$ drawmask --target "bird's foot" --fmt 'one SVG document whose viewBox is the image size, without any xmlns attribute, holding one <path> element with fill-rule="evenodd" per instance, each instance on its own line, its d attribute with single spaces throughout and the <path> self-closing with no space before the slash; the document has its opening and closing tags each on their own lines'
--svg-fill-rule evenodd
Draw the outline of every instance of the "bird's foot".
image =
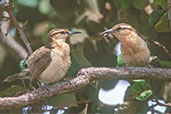
<svg viewBox="0 0 171 114">
<path fill-rule="evenodd" d="M 42 83 L 40 86 L 41 88 L 46 90 L 49 91 L 50 91 L 50 90 L 46 84 Z"/>
<path fill-rule="evenodd" d="M 29 85 L 31 89 L 32 90 L 36 90 L 36 88 L 30 83 Z"/>
<path fill-rule="evenodd" d="M 71 80 L 66 78 L 65 77 L 64 81 L 70 84 L 71 84 Z"/>
<path fill-rule="evenodd" d="M 150 69 L 154 68 L 153 67 L 150 63 L 146 63 L 146 66 Z"/>
<path fill-rule="evenodd" d="M 36 81 L 39 87 L 48 91 L 50 91 L 48 87 L 45 83 L 41 83 L 38 81 Z"/>
</svg>

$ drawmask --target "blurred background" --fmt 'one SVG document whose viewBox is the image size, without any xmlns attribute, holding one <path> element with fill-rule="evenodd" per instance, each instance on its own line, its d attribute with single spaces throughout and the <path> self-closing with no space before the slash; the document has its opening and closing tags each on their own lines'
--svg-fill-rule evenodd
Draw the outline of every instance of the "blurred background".
<svg viewBox="0 0 171 114">
<path fill-rule="evenodd" d="M 78 30 L 82 32 L 82 34 L 73 36 L 66 41 L 70 44 L 71 50 L 71 54 L 72 64 L 66 77 L 71 78 L 75 77 L 79 69 L 92 66 L 99 67 L 118 67 L 117 60 L 118 53 L 120 53 L 119 48 L 116 48 L 118 41 L 114 36 L 108 36 L 103 38 L 98 34 L 108 28 L 110 28 L 114 25 L 120 23 L 125 23 L 129 24 L 135 28 L 141 33 L 150 39 L 159 42 L 169 50 L 171 50 L 171 30 L 168 23 L 168 7 L 167 0 L 12 0 L 12 5 L 15 6 L 13 12 L 19 24 L 23 29 L 27 38 L 30 43 L 33 50 L 38 48 L 46 42 L 47 33 L 53 28 L 66 28 L 72 30 Z M 113 113 L 120 108 L 116 104 L 121 104 L 125 101 L 127 101 L 131 95 L 130 88 L 131 83 L 127 81 L 107 80 L 104 81 L 96 82 L 80 91 L 48 99 L 45 103 L 40 104 L 40 106 L 34 106 L 19 110 L 14 111 L 24 113 L 35 112 L 44 113 L 44 112 L 59 113 L 85 113 L 86 110 L 89 113 Z M 21 71 L 20 61 L 24 59 L 27 55 L 25 46 L 12 22 L 11 22 L 8 30 L 10 37 L 16 41 L 19 45 L 23 47 L 25 54 L 23 55 L 15 54 L 9 50 L 8 46 L 4 46 L 4 42 L 0 41 L 0 80 L 4 80 L 6 76 L 14 74 Z M 17 92 L 23 90 L 22 82 L 19 80 L 14 82 L 8 83 L 0 82 L 0 96 L 15 96 Z M 171 67 L 171 58 L 159 47 L 149 42 L 149 46 L 152 56 L 157 56 L 160 63 L 166 67 Z M 171 88 L 168 83 L 158 84 L 154 83 L 155 89 L 155 95 L 164 102 L 171 100 Z M 148 101 L 152 100 L 148 98 L 149 99 L 138 103 L 133 102 L 133 112 L 146 113 L 150 111 L 155 107 L 149 108 Z M 169 112 L 169 108 L 159 110 L 163 113 Z M 111 98 L 117 93 L 122 90 L 124 90 L 117 97 Z M 116 92 L 112 92 L 106 96 L 107 93 L 117 88 L 120 87 Z M 0 19 L 3 20 L 3 11 L 0 11 Z M 6 0 L 2 0 L 0 6 L 3 7 L 3 2 Z M 47 104 L 47 106 L 43 108 L 43 104 Z M 119 87 L 118 84 L 122 84 Z"/>
</svg>

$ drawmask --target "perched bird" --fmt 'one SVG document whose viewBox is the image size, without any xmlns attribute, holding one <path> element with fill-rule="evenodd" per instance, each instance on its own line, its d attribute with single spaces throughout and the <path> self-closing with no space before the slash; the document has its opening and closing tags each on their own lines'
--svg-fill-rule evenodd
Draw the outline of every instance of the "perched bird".
<svg viewBox="0 0 171 114">
<path fill-rule="evenodd" d="M 33 81 L 37 80 L 42 84 L 47 84 L 56 82 L 63 78 L 64 76 L 67 72 L 69 68 L 71 63 L 70 56 L 70 48 L 66 41 L 67 38 L 74 34 L 80 33 L 81 32 L 74 31 L 70 31 L 66 29 L 61 29 L 57 28 L 52 30 L 48 33 L 46 44 L 33 52 L 28 58 L 28 68 L 21 72 L 22 73 L 15 74 L 6 78 L 4 81 L 8 81 L 9 82 L 18 79 L 26 79 L 26 78 L 30 79 L 30 85 Z"/>
<path fill-rule="evenodd" d="M 144 39 L 144 36 L 137 32 L 133 27 L 129 25 L 124 23 L 120 23 L 112 27 L 112 28 L 105 31 L 100 34 L 104 34 L 103 35 L 111 33 L 112 34 L 121 42 L 121 49 L 123 61 L 129 66 L 133 66 L 148 65 L 150 57 L 150 52 L 147 44 Z"/>
</svg>

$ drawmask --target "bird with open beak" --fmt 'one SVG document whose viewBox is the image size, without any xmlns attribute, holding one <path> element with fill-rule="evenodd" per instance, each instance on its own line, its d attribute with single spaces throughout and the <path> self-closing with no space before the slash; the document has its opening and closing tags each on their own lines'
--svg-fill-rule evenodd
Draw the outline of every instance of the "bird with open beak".
<svg viewBox="0 0 171 114">
<path fill-rule="evenodd" d="M 6 78 L 4 81 L 8 81 L 9 82 L 18 79 L 30 79 L 30 85 L 33 81 L 38 80 L 41 84 L 45 84 L 54 83 L 58 81 L 65 76 L 71 64 L 70 55 L 70 49 L 69 44 L 66 43 L 66 39 L 72 35 L 74 34 L 78 34 L 81 32 L 75 31 L 70 31 L 66 29 L 61 29 L 57 28 L 52 30 L 48 33 L 46 44 L 33 52 L 28 58 L 28 68 L 22 71 L 21 73 L 15 74 Z"/>
<path fill-rule="evenodd" d="M 150 52 L 147 44 L 144 40 L 142 35 L 136 31 L 133 27 L 129 25 L 124 23 L 120 23 L 112 27 L 112 28 L 105 31 L 101 33 L 102 35 L 109 34 L 113 34 L 121 43 L 121 49 L 123 61 L 129 66 L 133 66 L 148 65 L 148 64 L 150 57 Z"/>
</svg>

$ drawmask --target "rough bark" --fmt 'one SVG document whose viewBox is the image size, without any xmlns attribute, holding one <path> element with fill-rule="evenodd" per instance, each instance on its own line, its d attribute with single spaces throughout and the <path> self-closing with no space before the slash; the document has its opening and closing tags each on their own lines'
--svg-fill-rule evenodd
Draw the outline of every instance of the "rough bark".
<svg viewBox="0 0 171 114">
<path fill-rule="evenodd" d="M 74 78 L 66 82 L 62 82 L 54 85 L 49 85 L 48 87 L 49 91 L 48 91 L 45 89 L 40 88 L 36 90 L 29 92 L 26 93 L 17 97 L 8 97 L 0 98 L 0 109 L 19 108 L 33 104 L 34 104 L 54 95 L 59 95 L 71 92 L 76 91 L 82 88 L 95 81 L 100 80 L 109 80 L 113 79 L 114 80 L 118 80 L 122 79 L 124 80 L 143 79 L 155 80 L 166 81 L 171 81 L 171 69 L 152 68 L 142 67 L 126 67 L 114 68 L 98 67 L 100 68 L 93 67 L 89 67 L 91 68 L 86 68 L 82 69 L 78 72 L 77 77 Z"/>
</svg>

